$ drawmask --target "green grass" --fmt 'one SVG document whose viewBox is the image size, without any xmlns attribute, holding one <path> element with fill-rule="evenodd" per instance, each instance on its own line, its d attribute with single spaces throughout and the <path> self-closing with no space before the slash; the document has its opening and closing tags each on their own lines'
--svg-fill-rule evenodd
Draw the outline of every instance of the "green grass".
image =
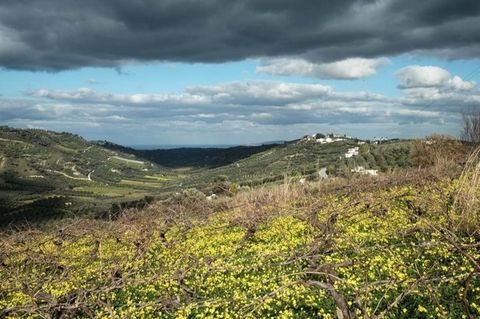
<svg viewBox="0 0 480 319">
<path fill-rule="evenodd" d="M 145 175 L 144 177 L 148 179 L 152 179 L 160 181 L 173 181 L 177 179 L 177 177 L 171 176 L 153 175 Z"/>
<path fill-rule="evenodd" d="M 83 192 L 90 193 L 95 196 L 120 197 L 134 193 L 136 191 L 130 188 L 108 185 L 110 186 L 98 185 L 94 185 L 92 186 L 83 186 L 77 187 L 73 190 L 80 192 Z"/>
<path fill-rule="evenodd" d="M 133 180 L 121 180 L 119 184 L 122 185 L 134 186 L 143 187 L 156 187 L 154 188 L 162 187 L 163 185 L 163 183 L 156 182 L 152 182 Z"/>
<path fill-rule="evenodd" d="M 73 155 L 74 154 L 79 154 L 79 150 L 80 152 L 81 150 L 73 148 L 70 148 L 60 144 L 58 144 L 53 147 L 57 149 L 61 152 L 63 152 L 68 153 Z"/>
</svg>

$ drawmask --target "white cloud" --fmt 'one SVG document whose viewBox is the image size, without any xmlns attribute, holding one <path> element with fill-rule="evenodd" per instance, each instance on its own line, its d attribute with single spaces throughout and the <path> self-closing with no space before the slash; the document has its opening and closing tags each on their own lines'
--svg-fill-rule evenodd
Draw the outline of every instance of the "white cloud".
<svg viewBox="0 0 480 319">
<path fill-rule="evenodd" d="M 269 140 L 261 132 L 280 131 L 286 137 L 294 127 L 299 136 L 308 131 L 308 127 L 329 127 L 328 131 L 342 132 L 338 127 L 343 127 L 343 133 L 354 134 L 344 130 L 350 126 L 359 128 L 363 125 L 366 133 L 370 126 L 396 126 L 399 132 L 407 132 L 398 126 L 418 124 L 423 127 L 437 128 L 429 132 L 455 133 L 447 130 L 458 125 L 461 110 L 472 105 L 480 105 L 480 91 L 475 89 L 464 91 L 466 81 L 449 75 L 442 81 L 429 78 L 421 83 L 438 86 L 404 88 L 400 97 L 390 97 L 370 92 L 349 92 L 335 91 L 332 87 L 319 84 L 307 84 L 267 81 L 255 81 L 224 83 L 211 86 L 197 86 L 175 94 L 122 94 L 104 93 L 89 89 L 80 89 L 67 91 L 43 89 L 30 92 L 30 99 L 10 100 L 0 98 L 0 119 L 5 123 L 19 123 L 40 125 L 54 129 L 67 130 L 78 128 L 77 132 L 93 138 L 93 133 L 81 131 L 80 123 L 95 124 L 116 138 L 126 136 L 126 131 L 132 132 L 146 130 L 151 133 L 160 132 L 159 136 L 182 136 L 193 135 L 200 140 L 217 135 L 223 144 L 235 136 L 252 142 Z M 108 138 L 99 131 L 97 138 Z"/>
<path fill-rule="evenodd" d="M 283 105 L 305 99 L 306 97 L 313 98 L 321 98 L 330 94 L 334 90 L 329 86 L 318 84 L 303 84 L 268 81 L 250 81 L 246 82 L 239 82 L 225 83 L 214 86 L 201 86 L 188 89 L 187 93 L 208 98 L 215 103 L 233 104 L 254 105 Z"/>
<path fill-rule="evenodd" d="M 447 82 L 447 86 L 455 90 L 462 91 L 464 91 L 473 89 L 476 85 L 477 84 L 473 81 L 466 81 L 462 79 L 458 76 L 454 76 L 454 77 L 449 79 Z"/>
<path fill-rule="evenodd" d="M 214 86 L 203 86 L 191 87 L 182 93 L 174 94 L 120 94 L 100 93 L 88 88 L 80 88 L 76 90 L 67 91 L 43 89 L 39 89 L 28 93 L 29 96 L 46 98 L 54 100 L 89 103 L 102 103 L 120 105 L 133 105 L 137 106 L 146 105 L 162 106 L 167 107 L 209 105 L 217 104 L 222 106 L 234 104 L 245 105 L 283 105 L 308 98 L 322 98 L 332 93 L 333 89 L 329 86 L 318 84 L 305 84 L 289 83 L 269 81 L 251 81 L 249 82 L 237 82 L 225 83 Z"/>
<path fill-rule="evenodd" d="M 426 66 L 412 65 L 400 69 L 396 74 L 398 82 L 398 87 L 402 89 L 434 88 L 446 90 L 463 91 L 470 90 L 475 87 L 476 83 L 472 81 L 466 81 L 458 76 L 453 76 L 445 69 L 435 66 Z"/>
<path fill-rule="evenodd" d="M 89 78 L 91 79 L 88 79 L 87 83 L 91 85 L 93 85 L 104 84 L 104 83 L 94 78 Z"/>
<path fill-rule="evenodd" d="M 133 94 L 129 95 L 121 94 L 101 93 L 89 88 L 78 88 L 80 89 L 67 91 L 60 90 L 40 89 L 28 92 L 28 95 L 35 97 L 41 97 L 55 100 L 74 101 L 95 103 L 118 104 L 140 105 L 153 104 L 158 104 L 183 105 L 203 103 L 208 102 L 201 96 L 194 94 Z"/>
<path fill-rule="evenodd" d="M 375 75 L 378 69 L 388 64 L 389 60 L 386 58 L 376 58 L 372 59 L 362 58 L 350 58 L 330 63 L 315 63 L 299 58 L 279 58 L 275 59 L 264 60 L 261 65 L 257 68 L 257 72 L 275 75 L 296 75 L 312 77 L 323 79 L 343 79 L 350 80 L 362 78 Z"/>
</svg>

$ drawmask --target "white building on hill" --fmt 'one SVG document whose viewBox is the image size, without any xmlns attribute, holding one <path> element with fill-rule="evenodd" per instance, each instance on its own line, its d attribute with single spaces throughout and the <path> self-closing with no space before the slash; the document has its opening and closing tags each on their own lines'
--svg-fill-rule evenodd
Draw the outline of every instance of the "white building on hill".
<svg viewBox="0 0 480 319">
<path fill-rule="evenodd" d="M 345 154 L 345 158 L 351 158 L 355 156 L 359 155 L 359 147 L 352 147 L 354 148 L 349 148 Z"/>
<path fill-rule="evenodd" d="M 305 135 L 302 140 L 308 142 L 313 141 L 322 144 L 326 144 L 345 140 L 346 139 L 344 136 L 331 134 L 326 135 L 322 134 L 314 134 L 312 135 Z"/>
</svg>

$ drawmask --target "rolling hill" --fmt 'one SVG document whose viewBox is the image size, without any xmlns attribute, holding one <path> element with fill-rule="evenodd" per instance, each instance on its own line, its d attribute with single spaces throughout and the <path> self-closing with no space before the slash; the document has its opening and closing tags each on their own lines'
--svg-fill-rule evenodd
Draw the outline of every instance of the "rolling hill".
<svg viewBox="0 0 480 319">
<path fill-rule="evenodd" d="M 161 186 L 164 182 L 174 178 L 168 169 L 126 153 L 106 149 L 91 143 L 78 136 L 67 133 L 58 133 L 41 130 L 24 130 L 0 127 L 0 220 L 9 221 L 20 219 L 35 219 L 58 215 L 62 216 L 68 212 L 95 214 L 108 208 L 117 201 L 135 200 L 142 198 Z"/>
<path fill-rule="evenodd" d="M 194 188 L 207 195 L 224 193 L 230 195 L 241 188 L 288 180 L 318 180 L 333 177 L 351 177 L 355 175 L 370 174 L 375 175 L 410 167 L 412 163 L 411 149 L 416 142 L 409 140 L 368 141 L 344 137 L 321 138 L 317 136 L 309 136 L 289 142 L 256 146 L 241 146 L 221 149 L 209 148 L 186 148 L 163 150 L 137 150 L 108 142 L 90 142 L 77 135 L 34 129 L 16 129 L 0 126 L 0 224 L 4 225 L 13 221 L 35 221 L 74 215 L 80 215 L 97 217 L 104 216 L 131 206 L 141 207 L 155 198 L 167 198 L 173 194 Z"/>
<path fill-rule="evenodd" d="M 218 176 L 222 176 L 232 182 L 246 186 L 251 186 L 281 180 L 286 176 L 293 177 L 304 177 L 312 180 L 327 176 L 350 176 L 355 168 L 373 169 L 383 172 L 410 166 L 409 152 L 413 141 L 405 140 L 390 140 L 373 142 L 350 138 L 338 138 L 327 143 L 319 143 L 316 138 L 304 138 L 279 144 L 271 144 L 256 146 L 241 146 L 226 148 L 185 148 L 162 150 L 137 150 L 106 142 L 100 142 L 101 146 L 113 150 L 117 150 L 134 154 L 139 158 L 147 159 L 157 164 L 170 168 L 187 176 L 182 182 L 182 186 L 201 188 L 211 184 Z M 345 155 L 349 149 L 356 149 L 357 154 L 347 159 Z"/>
<path fill-rule="evenodd" d="M 189 168 L 206 169 L 219 167 L 227 165 L 261 152 L 271 149 L 283 143 L 271 143 L 263 145 L 245 146 L 237 146 L 225 148 L 206 148 L 184 147 L 168 149 L 139 150 L 106 141 L 97 141 L 96 144 L 109 149 L 135 154 L 139 157 L 145 158 L 162 166 L 172 168 Z"/>
</svg>

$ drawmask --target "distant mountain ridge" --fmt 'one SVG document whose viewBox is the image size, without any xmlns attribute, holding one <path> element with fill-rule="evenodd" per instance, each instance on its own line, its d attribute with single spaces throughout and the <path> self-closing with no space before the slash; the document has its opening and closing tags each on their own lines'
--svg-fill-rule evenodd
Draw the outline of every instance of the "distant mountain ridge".
<svg viewBox="0 0 480 319">
<path fill-rule="evenodd" d="M 189 147 L 185 147 L 169 149 L 159 149 L 149 150 L 135 149 L 106 141 L 96 141 L 96 144 L 111 150 L 116 150 L 129 153 L 148 160 L 165 167 L 174 168 L 188 167 L 195 168 L 213 168 L 228 165 L 257 153 L 262 152 L 277 146 L 279 144 L 266 144 L 251 146 L 236 146 L 225 148 L 216 148 L 212 147 L 208 148 Z"/>
</svg>

